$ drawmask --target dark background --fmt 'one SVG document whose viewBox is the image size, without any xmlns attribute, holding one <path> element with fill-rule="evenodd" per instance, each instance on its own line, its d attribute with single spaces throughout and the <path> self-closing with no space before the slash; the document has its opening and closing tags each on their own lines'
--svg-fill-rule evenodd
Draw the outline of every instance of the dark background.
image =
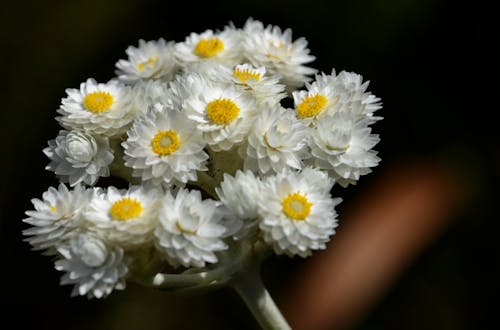
<svg viewBox="0 0 500 330">
<path fill-rule="evenodd" d="M 124 1 L 117 0 L 39 1 L 3 1 L 0 10 L 0 101 L 2 156 L 0 172 L 1 321 L 3 329 L 251 329 L 256 326 L 237 296 L 226 289 L 198 296 L 176 296 L 131 285 L 123 292 L 116 291 L 107 299 L 89 301 L 85 298 L 69 298 L 71 288 L 58 286 L 59 275 L 49 259 L 31 251 L 22 238 L 24 211 L 32 208 L 30 198 L 39 197 L 51 185 L 58 184 L 52 173 L 44 170 L 47 160 L 41 151 L 57 134 L 59 127 L 54 118 L 65 88 L 74 88 L 91 76 L 102 82 L 113 78 L 115 61 L 125 57 L 125 49 L 142 38 L 182 41 L 188 33 L 221 28 L 231 21 L 240 28 L 249 16 L 283 28 L 292 27 L 294 38 L 304 36 L 317 60 L 311 65 L 324 72 L 347 70 L 358 72 L 371 82 L 369 89 L 383 100 L 384 108 L 378 113 L 386 118 L 373 127 L 383 140 L 377 147 L 384 166 L 406 157 L 437 160 L 453 169 L 460 168 L 464 180 L 474 192 L 452 224 L 416 261 L 368 314 L 361 316 L 357 329 L 483 329 L 495 319 L 500 273 L 499 218 L 496 211 L 499 159 L 496 115 L 498 111 L 496 77 L 493 73 L 493 44 L 498 44 L 494 12 L 479 2 L 424 0 L 282 1 L 278 0 L 179 2 L 146 0 Z M 287 276 L 301 265 L 301 260 L 276 257 L 264 265 L 264 276 L 277 300 L 286 286 Z M 364 177 L 358 185 L 341 191 L 346 206 L 378 175 L 376 168 L 374 174 Z"/>
</svg>

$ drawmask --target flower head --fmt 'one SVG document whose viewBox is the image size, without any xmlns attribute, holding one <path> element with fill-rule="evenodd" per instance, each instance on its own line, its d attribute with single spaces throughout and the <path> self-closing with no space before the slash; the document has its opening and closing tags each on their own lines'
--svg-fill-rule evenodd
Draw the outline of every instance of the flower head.
<svg viewBox="0 0 500 330">
<path fill-rule="evenodd" d="M 379 142 L 379 137 L 375 134 L 371 134 L 371 129 L 368 125 L 368 120 L 358 120 L 352 118 L 352 114 L 341 113 L 330 116 L 327 116 L 317 123 L 317 127 L 310 130 L 310 142 L 311 152 L 314 157 L 311 161 L 319 168 L 326 170 L 331 174 L 342 187 L 356 183 L 360 176 L 371 172 L 371 167 L 377 166 L 380 160 L 377 156 L 377 152 L 371 149 Z"/>
<path fill-rule="evenodd" d="M 303 37 L 292 42 L 292 33 L 291 29 L 286 29 L 283 33 L 278 26 L 268 25 L 266 28 L 261 22 L 251 19 L 245 23 L 243 45 L 245 54 L 249 61 L 256 67 L 265 66 L 271 73 L 279 75 L 282 83 L 286 85 L 292 90 L 303 85 L 303 84 L 311 79 L 307 76 L 317 72 L 313 68 L 303 65 L 312 61 L 316 58 L 308 53 L 311 53 L 307 47 L 307 42 Z"/>
<path fill-rule="evenodd" d="M 242 142 L 247 135 L 255 117 L 257 111 L 255 99 L 247 92 L 238 90 L 233 86 L 226 84 L 218 84 L 212 83 L 204 86 L 200 86 L 199 90 L 193 90 L 190 98 L 186 99 L 184 106 L 184 110 L 188 118 L 194 121 L 198 130 L 203 131 L 203 137 L 214 151 L 228 150 L 236 144 Z"/>
<path fill-rule="evenodd" d="M 76 185 L 73 190 L 69 190 L 62 182 L 57 189 L 51 186 L 42 196 L 42 200 L 38 199 L 32 199 L 35 210 L 26 211 L 27 218 L 22 221 L 34 226 L 23 231 L 23 235 L 30 236 L 25 240 L 30 243 L 34 250 L 46 250 L 46 254 L 54 254 L 54 248 L 63 242 L 75 231 L 83 229 L 87 226 L 82 217 L 82 214 L 91 200 L 94 190 L 84 188 L 80 185 Z"/>
<path fill-rule="evenodd" d="M 122 59 L 116 63 L 118 79 L 126 83 L 134 83 L 142 79 L 157 79 L 161 78 L 169 81 L 177 71 L 177 65 L 175 57 L 174 46 L 173 42 L 166 42 L 162 37 L 157 41 L 151 41 L 139 40 L 139 46 L 135 47 L 131 46 L 126 49 L 126 54 L 129 56 L 127 60 Z"/>
<path fill-rule="evenodd" d="M 84 295 L 90 298 L 101 298 L 105 297 L 111 293 L 113 289 L 124 289 L 126 276 L 128 271 L 127 265 L 124 259 L 124 254 L 122 249 L 115 247 L 108 246 L 105 242 L 93 234 L 85 233 L 73 236 L 66 244 L 59 246 L 57 250 L 61 257 L 54 263 L 57 270 L 66 272 L 61 279 L 61 285 L 69 284 L 74 286 L 71 296 Z"/>
<path fill-rule="evenodd" d="M 56 138 L 57 139 L 48 141 L 49 146 L 43 150 L 44 154 L 52 161 L 47 165 L 46 169 L 54 172 L 64 182 L 68 182 L 72 186 L 82 183 L 92 185 L 96 183 L 99 178 L 109 176 L 109 166 L 114 158 L 113 152 L 109 145 L 108 137 L 93 136 L 84 132 L 76 131 L 69 131 L 62 130 Z"/>
<path fill-rule="evenodd" d="M 381 119 L 372 115 L 373 113 L 380 108 L 379 99 L 367 92 L 368 82 L 362 84 L 362 77 L 356 74 L 343 71 L 338 75 L 333 70 L 331 75 L 322 74 L 317 76 L 313 83 L 306 85 L 307 90 L 295 91 L 293 94 L 297 117 L 310 126 L 314 126 L 326 116 L 330 116 L 336 113 L 347 113 L 352 117 L 358 119 L 369 118 L 371 122 Z"/>
<path fill-rule="evenodd" d="M 199 131 L 195 128 L 195 124 L 182 113 L 176 110 L 157 105 L 157 107 L 144 116 L 135 121 L 128 133 L 128 138 L 123 144 L 125 151 L 125 164 L 133 169 L 133 175 L 139 177 L 144 181 L 150 181 L 156 184 L 163 183 L 168 186 L 177 183 L 183 185 L 189 181 L 197 181 L 197 171 L 203 171 L 207 169 L 204 163 L 209 157 L 203 150 L 205 144 Z"/>
<path fill-rule="evenodd" d="M 168 84 L 160 80 L 141 80 L 132 85 L 133 105 L 132 104 L 133 110 L 132 111 L 136 113 L 136 119 L 144 115 L 158 103 L 171 106 L 173 103 L 173 97 Z"/>
<path fill-rule="evenodd" d="M 121 247 L 125 250 L 134 249 L 152 244 L 153 233 L 157 219 L 156 215 L 158 206 L 158 201 L 163 194 L 161 190 L 147 185 L 132 186 L 128 189 L 119 190 L 112 186 L 98 192 L 90 202 L 83 216 L 93 225 L 88 229 L 111 244 Z"/>
<path fill-rule="evenodd" d="M 202 200 L 200 192 L 195 190 L 190 191 L 180 188 L 175 197 L 168 192 L 162 201 L 159 213 L 159 224 L 156 228 L 155 233 L 158 249 L 164 253 L 167 260 L 174 266 L 181 265 L 188 267 L 203 267 L 207 263 L 216 263 L 218 260 L 215 252 L 228 249 L 222 238 L 228 231 L 227 227 L 223 225 L 223 219 L 224 213 L 214 200 Z"/>
<path fill-rule="evenodd" d="M 255 98 L 259 103 L 263 103 L 271 105 L 278 104 L 286 96 L 285 89 L 285 85 L 279 83 L 280 79 L 279 75 L 274 75 L 267 72 L 265 66 L 255 68 L 251 65 L 247 63 L 235 66 L 231 73 L 231 79 L 235 85 L 242 89 L 250 91 Z"/>
<path fill-rule="evenodd" d="M 303 166 L 302 160 L 308 157 L 306 139 L 306 128 L 295 116 L 292 111 L 284 109 L 279 105 L 264 108 L 259 114 L 249 134 L 246 144 L 241 147 L 240 154 L 244 160 L 244 168 L 263 175 L 278 173 L 287 168 L 301 169 Z"/>
<path fill-rule="evenodd" d="M 335 206 L 341 202 L 340 198 L 333 198 L 329 195 L 329 191 L 333 185 L 333 181 L 322 171 L 311 169 L 307 169 L 300 172 L 285 171 L 267 179 L 260 200 L 260 210 L 262 219 L 260 223 L 260 228 L 263 233 L 264 240 L 271 245 L 277 254 L 297 255 L 305 257 L 311 254 L 312 250 L 324 249 L 331 236 L 335 233 L 335 228 L 337 224 Z"/>
<path fill-rule="evenodd" d="M 89 78 L 86 82 L 81 84 L 79 89 L 67 89 L 66 92 L 68 96 L 62 100 L 62 104 L 58 111 L 61 116 L 56 118 L 64 128 L 85 131 L 91 134 L 97 134 L 107 136 L 114 136 L 119 135 L 124 132 L 135 117 L 135 113 L 133 110 L 130 88 L 122 84 L 116 80 L 112 80 L 107 83 L 98 83 L 93 79 Z"/>
<path fill-rule="evenodd" d="M 196 63 L 202 61 L 214 61 L 230 65 L 236 65 L 241 57 L 240 42 L 240 34 L 238 30 L 231 26 L 226 26 L 223 31 L 217 32 L 211 30 L 207 30 L 201 34 L 191 33 L 184 41 L 177 44 L 176 49 L 177 58 L 180 64 L 186 66 L 192 63 Z"/>
<path fill-rule="evenodd" d="M 241 238 L 254 229 L 260 220 L 258 200 L 262 189 L 262 181 L 250 171 L 242 171 L 238 170 L 234 176 L 228 174 L 224 174 L 224 178 L 220 185 L 220 187 L 216 188 L 216 192 L 222 203 L 231 215 L 239 219 L 243 220 L 242 226 L 240 231 L 233 236 L 236 238 Z"/>
</svg>

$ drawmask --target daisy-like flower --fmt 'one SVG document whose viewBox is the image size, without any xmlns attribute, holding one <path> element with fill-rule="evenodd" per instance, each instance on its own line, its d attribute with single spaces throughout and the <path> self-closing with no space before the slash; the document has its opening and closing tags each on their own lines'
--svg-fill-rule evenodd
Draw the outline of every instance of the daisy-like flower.
<svg viewBox="0 0 500 330">
<path fill-rule="evenodd" d="M 133 110 L 136 114 L 137 118 L 145 114 L 154 107 L 155 104 L 159 103 L 167 105 L 173 104 L 173 97 L 170 92 L 170 88 L 166 82 L 162 80 L 139 80 L 132 86 L 133 102 Z"/>
<path fill-rule="evenodd" d="M 177 61 L 183 66 L 202 61 L 208 60 L 223 63 L 230 66 L 234 66 L 240 61 L 241 57 L 240 39 L 241 35 L 239 31 L 232 26 L 226 26 L 221 32 L 215 32 L 211 30 L 207 30 L 200 34 L 192 33 L 186 38 L 184 42 L 177 43 L 176 48 Z"/>
<path fill-rule="evenodd" d="M 67 97 L 62 99 L 62 104 L 58 111 L 61 116 L 56 118 L 64 128 L 85 131 L 91 134 L 96 134 L 110 137 L 122 134 L 128 127 L 131 122 L 135 117 L 135 112 L 132 106 L 132 94 L 129 88 L 116 80 L 112 80 L 107 83 L 97 83 L 94 79 L 90 78 L 86 82 L 81 84 L 79 89 L 66 89 Z"/>
<path fill-rule="evenodd" d="M 256 68 L 247 63 L 238 65 L 233 69 L 231 77 L 233 82 L 238 86 L 251 92 L 258 102 L 270 104 L 278 104 L 286 95 L 285 90 L 285 86 L 279 83 L 281 77 L 274 75 L 266 74 L 266 68 L 263 66 Z"/>
<path fill-rule="evenodd" d="M 305 257 L 311 254 L 313 250 L 324 249 L 331 236 L 335 233 L 335 228 L 337 224 L 335 206 L 340 203 L 341 198 L 332 198 L 329 193 L 334 181 L 324 173 L 318 170 L 310 169 L 299 172 L 284 171 L 266 180 L 264 189 L 262 191 L 260 201 L 261 207 L 259 208 L 262 218 L 260 226 L 265 242 L 272 246 L 277 254 L 297 255 Z"/>
<path fill-rule="evenodd" d="M 250 18 L 245 24 L 243 29 L 244 33 L 243 43 L 244 53 L 248 60 L 256 67 L 265 66 L 267 70 L 273 74 L 281 75 L 281 82 L 286 85 L 290 89 L 294 89 L 301 86 L 311 78 L 307 76 L 313 74 L 317 71 L 310 67 L 303 65 L 312 61 L 316 58 L 308 53 L 311 51 L 307 48 L 307 42 L 305 38 L 300 38 L 292 42 L 292 33 L 291 29 L 286 29 L 283 33 L 279 27 L 270 25 L 266 27 L 260 22 Z"/>
<path fill-rule="evenodd" d="M 56 246 L 65 241 L 71 233 L 85 227 L 84 221 L 82 217 L 82 213 L 90 202 L 94 189 L 86 189 L 79 185 L 75 186 L 73 190 L 69 190 L 62 182 L 57 189 L 51 186 L 42 196 L 42 200 L 38 199 L 32 199 L 35 210 L 26 211 L 27 218 L 22 221 L 34 226 L 23 231 L 23 235 L 30 236 L 25 240 L 31 244 L 34 250 L 46 250 L 46 254 L 54 254 Z"/>
<path fill-rule="evenodd" d="M 244 236 L 250 231 L 255 228 L 258 221 L 260 219 L 258 211 L 259 203 L 257 202 L 261 193 L 262 185 L 261 180 L 250 171 L 245 171 L 245 172 L 238 170 L 234 176 L 225 173 L 223 178 L 224 178 L 219 187 L 215 188 L 216 192 L 222 203 L 228 210 L 231 214 L 239 219 L 243 220 L 243 225 L 240 231 L 233 236 L 236 238 L 240 238 Z"/>
<path fill-rule="evenodd" d="M 216 80 L 218 81 L 217 77 L 220 72 L 220 65 L 213 63 L 202 63 L 195 65 L 201 69 L 211 73 L 204 73 L 187 71 L 181 75 L 177 75 L 174 80 L 170 81 L 168 87 L 169 87 L 165 95 L 169 101 L 167 102 L 160 102 L 166 105 L 172 104 L 172 107 L 178 109 L 183 109 L 186 100 L 188 99 L 198 92 L 207 88 L 213 84 Z"/>
<path fill-rule="evenodd" d="M 156 79 L 161 78 L 167 80 L 171 80 L 178 68 L 175 57 L 175 47 L 173 42 L 166 42 L 162 37 L 157 41 L 151 41 L 139 40 L 138 47 L 129 46 L 125 51 L 128 56 L 127 60 L 121 59 L 116 63 L 118 79 L 123 82 L 132 84 L 142 79 Z"/>
<path fill-rule="evenodd" d="M 61 279 L 61 285 L 74 285 L 72 296 L 85 295 L 89 298 L 99 298 L 106 297 L 115 289 L 121 290 L 125 288 L 128 269 L 124 259 L 124 253 L 121 248 L 108 246 L 105 242 L 94 235 L 89 233 L 85 233 L 72 236 L 68 243 L 58 247 L 58 252 L 63 257 L 55 262 L 55 269 L 66 272 Z"/>
<path fill-rule="evenodd" d="M 150 181 L 156 184 L 163 183 L 168 186 L 177 183 L 184 184 L 188 182 L 197 180 L 197 171 L 206 171 L 205 161 L 210 157 L 203 150 L 205 143 L 200 133 L 196 128 L 193 122 L 186 118 L 183 113 L 176 110 L 164 107 L 158 104 L 156 108 L 145 116 L 136 120 L 129 131 L 127 140 L 122 144 L 125 150 L 125 165 L 133 168 L 133 175 L 139 177 L 144 181 Z"/>
<path fill-rule="evenodd" d="M 226 84 L 219 84 L 211 83 L 192 91 L 192 96 L 184 102 L 184 110 L 188 118 L 194 121 L 198 130 L 203 131 L 203 137 L 207 143 L 215 151 L 228 150 L 236 144 L 239 144 L 246 137 L 255 117 L 257 110 L 257 106 L 254 98 L 247 92 L 238 90 L 233 86 Z"/>
<path fill-rule="evenodd" d="M 112 186 L 98 192 L 89 204 L 84 216 L 93 226 L 88 229 L 111 244 L 116 245 L 126 250 L 140 247 L 144 247 L 151 243 L 153 238 L 153 231 L 157 222 L 156 216 L 159 200 L 163 195 L 162 191 L 149 185 L 143 185 L 139 186 L 132 186 L 127 190 L 123 189 L 119 190 Z"/>
<path fill-rule="evenodd" d="M 233 68 L 214 61 L 197 62 L 189 66 L 184 69 L 186 74 L 194 77 L 197 75 L 199 76 L 198 81 L 208 80 L 213 83 L 225 83 L 234 85 L 237 89 L 246 91 L 253 95 L 258 103 L 265 103 L 272 104 L 279 103 L 286 95 L 285 90 L 285 86 L 279 83 L 280 79 L 277 75 L 266 74 L 266 67 L 255 68 L 250 64 L 246 63 L 237 65 Z M 176 77 L 178 81 L 184 79 Z"/>
<path fill-rule="evenodd" d="M 43 150 L 44 154 L 52 161 L 47 165 L 46 169 L 52 171 L 64 182 L 68 182 L 72 187 L 82 182 L 89 185 L 94 185 L 97 181 L 99 177 L 104 177 L 109 176 L 109 170 L 108 165 L 113 161 L 114 157 L 112 149 L 110 148 L 108 138 L 97 136 L 93 136 L 84 132 L 76 131 L 69 131 L 62 130 L 56 138 L 57 139 L 48 141 L 48 147 Z"/>
<path fill-rule="evenodd" d="M 249 134 L 246 144 L 242 145 L 239 151 L 240 155 L 244 160 L 244 168 L 263 175 L 278 173 L 287 168 L 299 169 L 303 167 L 302 160 L 308 157 L 306 135 L 306 128 L 295 116 L 293 111 L 285 109 L 278 104 L 276 106 L 264 108 L 259 114 Z"/>
<path fill-rule="evenodd" d="M 227 249 L 227 245 L 223 242 L 222 238 L 229 230 L 222 224 L 224 213 L 214 200 L 202 200 L 200 192 L 196 190 L 189 191 L 181 188 L 174 198 L 168 191 L 162 202 L 159 214 L 159 224 L 155 231 L 158 249 L 163 252 L 166 259 L 174 266 L 182 265 L 186 267 L 204 267 L 206 263 L 216 263 L 218 260 L 215 252 Z"/>
<path fill-rule="evenodd" d="M 296 109 L 297 117 L 304 121 L 308 125 L 313 126 L 325 116 L 330 116 L 335 113 L 346 112 L 351 113 L 352 116 L 363 117 L 369 117 L 373 121 L 380 119 L 379 117 L 374 117 L 372 113 L 380 108 L 379 99 L 367 92 L 368 82 L 362 84 L 362 77 L 356 74 L 343 71 L 337 76 L 333 70 L 331 75 L 322 74 L 316 76 L 316 80 L 311 84 L 306 84 L 307 90 L 293 92 L 293 96 Z"/>
<path fill-rule="evenodd" d="M 370 92 L 366 91 L 370 81 L 363 82 L 362 76 L 356 73 L 352 72 L 341 71 L 337 76 L 334 69 L 330 76 L 324 74 L 320 77 L 316 77 L 318 81 L 331 79 L 337 81 L 343 91 L 344 97 L 351 105 L 351 109 L 345 109 L 359 116 L 367 117 L 370 123 L 382 119 L 382 117 L 374 116 L 374 112 L 382 108 L 379 98 L 375 96 Z"/>
<path fill-rule="evenodd" d="M 354 184 L 358 180 L 360 176 L 371 172 L 370 168 L 378 165 L 380 160 L 377 156 L 377 152 L 372 149 L 380 140 L 377 134 L 371 134 L 371 129 L 367 124 L 368 120 L 357 120 L 347 113 L 340 113 L 325 117 L 317 123 L 317 127 L 310 130 L 310 146 L 313 157 L 311 160 L 315 166 L 328 171 L 336 180 L 341 186 L 345 187 L 349 184 Z"/>
</svg>

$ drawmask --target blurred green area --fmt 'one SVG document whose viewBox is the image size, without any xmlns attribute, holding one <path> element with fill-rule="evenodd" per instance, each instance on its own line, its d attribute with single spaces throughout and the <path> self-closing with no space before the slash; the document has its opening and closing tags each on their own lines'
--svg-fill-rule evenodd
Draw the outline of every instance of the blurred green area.
<svg viewBox="0 0 500 330">
<path fill-rule="evenodd" d="M 114 293 L 103 301 L 88 301 L 84 298 L 69 299 L 70 288 L 58 286 L 59 275 L 53 268 L 49 259 L 31 251 L 22 238 L 24 211 L 32 208 L 30 200 L 58 182 L 52 174 L 44 170 L 47 161 L 41 151 L 60 129 L 54 118 L 65 88 L 74 88 L 91 76 L 102 82 L 113 78 L 115 61 L 125 57 L 126 46 L 137 45 L 138 38 L 182 41 L 188 33 L 221 28 L 231 21 L 240 28 L 249 16 L 283 28 L 292 27 L 295 38 L 304 36 L 317 59 L 312 65 L 322 71 L 341 70 L 356 71 L 372 82 L 369 89 L 383 100 L 384 108 L 380 114 L 386 118 L 374 126 L 383 139 L 378 148 L 384 165 L 406 156 L 439 159 L 453 167 L 459 167 L 478 194 L 449 230 L 427 250 L 360 324 L 359 329 L 468 329 L 485 328 L 495 311 L 492 304 L 500 292 L 498 283 L 500 246 L 497 242 L 498 217 L 493 211 L 500 159 L 494 123 L 489 119 L 496 108 L 488 104 L 493 96 L 481 74 L 490 70 L 486 60 L 494 59 L 489 47 L 480 49 L 479 38 L 491 33 L 488 11 L 458 1 L 420 0 L 287 1 L 280 0 L 177 2 L 147 0 L 121 1 L 115 0 L 39 1 L 4 1 L 0 10 L 1 66 L 0 94 L 2 108 L 0 112 L 2 151 L 0 191 L 0 240 L 2 255 L 1 319 L 15 321 L 13 329 L 118 329 L 122 330 L 173 329 L 254 329 L 256 325 L 245 307 L 231 291 L 225 289 L 197 296 L 176 296 L 131 285 L 126 291 Z M 264 276 L 277 300 L 286 286 L 287 275 L 302 264 L 299 259 L 276 258 L 265 264 Z M 346 202 L 360 194 L 371 179 L 368 175 L 356 186 L 340 192 Z"/>
</svg>

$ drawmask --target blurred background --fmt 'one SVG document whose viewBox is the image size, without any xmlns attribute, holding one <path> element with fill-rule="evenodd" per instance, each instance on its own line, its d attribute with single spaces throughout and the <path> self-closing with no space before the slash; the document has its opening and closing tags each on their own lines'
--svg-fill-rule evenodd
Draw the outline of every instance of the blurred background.
<svg viewBox="0 0 500 330">
<path fill-rule="evenodd" d="M 500 244 L 497 237 L 500 229 L 496 209 L 500 159 L 495 117 L 498 107 L 492 100 L 497 97 L 491 63 L 497 58 L 492 49 L 498 42 L 493 11 L 479 1 L 411 0 L 329 0 L 311 1 L 281 0 L 223 1 L 87 0 L 63 1 L 6 1 L 0 7 L 0 74 L 2 155 L 0 183 L 1 319 L 6 329 L 252 329 L 258 327 L 240 299 L 229 288 L 194 296 L 179 296 L 130 285 L 124 292 L 116 292 L 103 301 L 69 297 L 71 288 L 58 286 L 60 276 L 49 259 L 33 251 L 22 240 L 24 211 L 32 208 L 30 198 L 39 197 L 51 185 L 58 184 L 54 174 L 43 169 L 48 162 L 41 151 L 60 129 L 54 118 L 66 88 L 75 88 L 90 76 L 103 82 L 113 77 L 117 59 L 125 58 L 125 49 L 142 38 L 182 41 L 189 33 L 222 28 L 231 21 L 240 28 L 248 17 L 293 30 L 293 38 L 306 37 L 312 54 L 318 58 L 311 66 L 328 73 L 333 69 L 355 71 L 371 82 L 369 89 L 383 100 L 382 120 L 373 127 L 382 139 L 376 148 L 383 162 L 354 187 L 335 188 L 333 193 L 344 200 L 338 209 L 341 224 L 328 249 L 306 260 L 272 257 L 263 266 L 263 279 L 295 329 L 483 329 L 497 321 L 495 303 L 500 292 Z"/>
</svg>

